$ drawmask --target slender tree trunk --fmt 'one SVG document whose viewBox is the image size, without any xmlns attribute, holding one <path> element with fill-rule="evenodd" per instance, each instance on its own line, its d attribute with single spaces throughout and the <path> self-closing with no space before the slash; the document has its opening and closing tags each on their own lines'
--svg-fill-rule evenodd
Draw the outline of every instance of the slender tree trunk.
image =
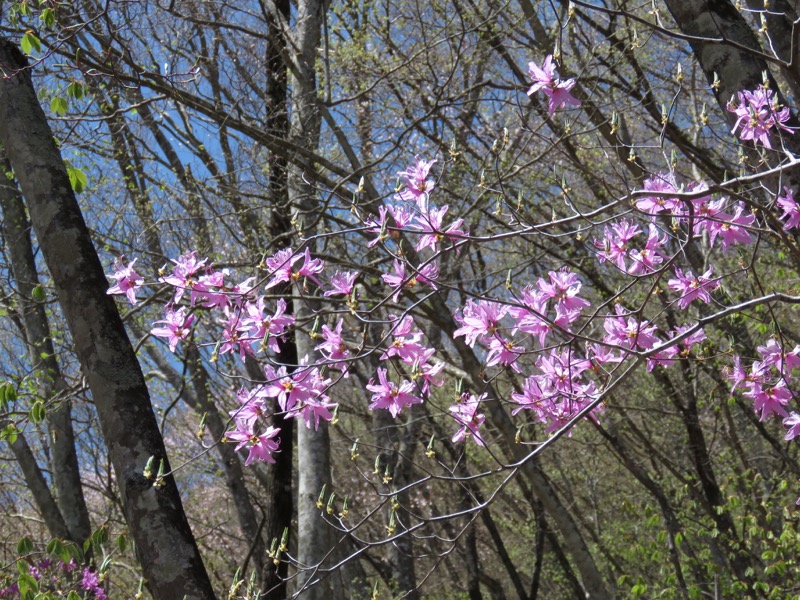
<svg viewBox="0 0 800 600">
<path fill-rule="evenodd" d="M 299 563 L 298 584 L 304 598 L 311 600 L 328 600 L 331 596 L 330 580 L 315 582 L 322 574 L 317 570 L 331 551 L 331 529 L 321 516 L 315 502 L 323 486 L 330 483 L 330 445 L 328 428 L 310 429 L 301 424 L 298 428 L 298 539 L 297 559 Z M 293 101 L 290 124 L 290 138 L 295 145 L 315 151 L 319 143 L 320 115 L 317 107 L 315 66 L 317 53 L 321 38 L 321 29 L 326 3 L 320 0 L 299 0 L 292 34 L 293 58 L 291 85 Z M 318 210 L 315 189 L 307 183 L 311 178 L 306 174 L 314 171 L 314 165 L 298 154 L 289 166 L 288 181 L 289 199 L 298 232 L 302 238 L 312 233 Z M 301 360 L 306 356 L 313 363 L 314 345 L 310 337 L 298 332 L 296 339 L 297 351 Z M 309 323 L 313 318 L 312 308 L 308 302 L 299 302 L 295 309 L 298 323 Z M 308 291 L 299 288 L 304 284 L 298 281 L 297 295 L 308 295 Z"/>
<path fill-rule="evenodd" d="M 108 283 L 73 192 L 61 157 L 33 87 L 27 62 L 17 47 L 5 39 L 0 40 L 0 141 L 5 147 L 28 204 L 32 223 L 73 338 L 77 355 L 89 385 L 115 472 L 126 519 L 149 590 L 157 600 L 192 599 L 211 599 L 215 596 L 186 517 L 174 478 L 168 475 L 158 487 L 143 474 L 147 461 L 154 456 L 156 466 L 163 459 L 166 473 L 170 469 L 164 445 L 152 407 L 142 372 L 113 300 L 106 293 Z"/>
<path fill-rule="evenodd" d="M 13 185 L 5 185 L 0 192 L 0 202 L 3 212 L 3 231 L 19 300 L 32 369 L 37 377 L 41 396 L 46 400 L 50 400 L 67 390 L 55 353 L 44 305 L 32 299 L 33 290 L 39 283 L 30 236 L 30 227 L 21 196 Z M 68 400 L 60 399 L 47 412 L 51 461 L 57 501 L 69 532 L 69 539 L 81 545 L 91 534 L 91 526 L 82 488 L 71 415 L 71 406 Z M 11 171 L 11 167 L 3 150 L 0 146 L 0 172 Z"/>
</svg>

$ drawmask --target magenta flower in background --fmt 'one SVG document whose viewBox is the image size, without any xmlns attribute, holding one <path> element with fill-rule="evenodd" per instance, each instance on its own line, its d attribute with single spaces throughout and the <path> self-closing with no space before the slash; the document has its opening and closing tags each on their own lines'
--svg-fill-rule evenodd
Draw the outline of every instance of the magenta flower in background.
<svg viewBox="0 0 800 600">
<path fill-rule="evenodd" d="M 531 96 L 538 91 L 544 92 L 549 97 L 548 112 L 551 116 L 557 110 L 565 105 L 578 107 L 582 104 L 575 98 L 570 93 L 576 83 L 574 79 L 562 80 L 556 76 L 552 55 L 547 55 L 541 68 L 533 62 L 529 62 L 529 75 L 534 83 L 526 94 Z"/>
<path fill-rule="evenodd" d="M 342 337 L 343 318 L 339 320 L 334 330 L 326 325 L 322 325 L 322 334 L 324 342 L 316 346 L 316 349 L 321 351 L 326 360 L 332 361 L 328 366 L 342 371 L 344 377 L 349 377 L 347 362 L 341 362 L 350 357 L 350 352 Z"/>
<path fill-rule="evenodd" d="M 107 290 L 107 294 L 111 295 L 124 294 L 132 306 L 136 304 L 136 291 L 144 285 L 144 280 L 135 270 L 133 266 L 137 259 L 135 259 L 126 265 L 123 263 L 124 257 L 120 257 L 114 261 L 115 272 L 110 276 L 118 281 L 116 284 Z"/>
</svg>

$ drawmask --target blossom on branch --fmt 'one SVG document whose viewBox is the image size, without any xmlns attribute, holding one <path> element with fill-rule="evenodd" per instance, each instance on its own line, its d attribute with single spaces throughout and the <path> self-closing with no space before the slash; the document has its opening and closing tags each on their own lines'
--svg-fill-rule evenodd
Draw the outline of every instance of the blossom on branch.
<svg viewBox="0 0 800 600">
<path fill-rule="evenodd" d="M 748 140 L 760 143 L 771 150 L 770 130 L 776 127 L 792 134 L 795 130 L 783 124 L 791 117 L 789 108 L 780 105 L 772 90 L 763 87 L 759 87 L 753 91 L 744 90 L 737 93 L 738 103 L 737 105 L 732 97 L 726 109 L 736 115 L 737 119 L 731 133 L 735 133 L 739 128 L 739 136 L 741 140 Z"/>
<path fill-rule="evenodd" d="M 526 94 L 530 96 L 540 90 L 549 97 L 548 112 L 551 116 L 557 110 L 565 105 L 577 107 L 581 105 L 580 101 L 573 97 L 570 92 L 576 84 L 574 79 L 562 80 L 556 76 L 552 55 L 548 55 L 540 68 L 535 62 L 529 62 L 529 75 L 534 83 Z"/>
<path fill-rule="evenodd" d="M 136 304 L 136 292 L 144 283 L 144 279 L 137 273 L 133 267 L 137 259 L 135 259 L 126 265 L 123 261 L 123 256 L 115 260 L 115 272 L 110 276 L 118 281 L 116 284 L 107 290 L 107 294 L 110 295 L 124 294 L 132 306 Z"/>
</svg>

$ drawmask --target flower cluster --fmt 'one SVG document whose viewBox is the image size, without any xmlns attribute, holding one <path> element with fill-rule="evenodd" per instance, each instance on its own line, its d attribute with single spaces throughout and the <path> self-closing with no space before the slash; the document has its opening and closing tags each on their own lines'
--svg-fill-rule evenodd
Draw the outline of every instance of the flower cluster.
<svg viewBox="0 0 800 600">
<path fill-rule="evenodd" d="M 612 312 L 599 308 L 589 315 L 590 301 L 581 295 L 582 284 L 577 274 L 565 266 L 519 289 L 508 282 L 509 298 L 473 298 L 454 311 L 454 339 L 476 350 L 486 367 L 521 376 L 522 384 L 510 396 L 514 415 L 525 410 L 551 434 L 582 414 L 597 420 L 605 382 L 612 370 L 632 357 L 645 358 L 649 371 L 687 357 L 706 339 L 705 331 L 688 322 L 665 331 L 639 311 L 616 303 Z M 709 247 L 725 253 L 733 246 L 751 244 L 756 217 L 743 203 L 712 195 L 703 181 L 681 186 L 672 174 L 657 174 L 645 180 L 634 204 L 638 213 L 608 220 L 590 246 L 598 263 L 635 278 L 666 282 L 663 292 L 668 301 L 683 312 L 695 303 L 710 304 L 721 279 L 710 266 L 703 273 L 675 264 L 674 234 L 702 238 Z M 285 300 L 261 295 L 253 277 L 231 285 L 228 270 L 218 270 L 191 251 L 175 260 L 171 273 L 158 281 L 173 288 L 172 298 L 151 334 L 166 339 L 172 352 L 190 335 L 201 311 L 216 311 L 221 329 L 214 356 L 230 353 L 242 359 L 277 352 L 295 321 Z M 237 392 L 238 407 L 230 413 L 235 426 L 225 437 L 249 452 L 246 462 L 273 462 L 279 449 L 279 429 L 263 425 L 264 418 L 277 411 L 290 418 L 302 418 L 309 429 L 332 419 L 337 406 L 330 396 L 331 385 L 348 376 L 363 345 L 352 342 L 344 317 L 314 329 L 317 359 L 303 358 L 298 365 L 265 365 L 265 382 Z M 364 221 L 361 231 L 372 237 L 367 247 L 382 246 L 390 255 L 380 279 L 387 288 L 387 306 L 409 298 L 419 302 L 418 285 L 434 294 L 440 287 L 441 256 L 458 251 L 470 238 L 463 219 L 449 216 L 450 205 L 434 206 L 431 195 L 437 184 L 431 172 L 437 161 L 418 158 L 398 175 L 404 183 L 391 200 Z M 432 388 L 444 385 L 444 366 L 409 314 L 390 315 L 390 328 L 377 348 L 382 363 L 365 385 L 371 410 L 386 410 L 394 417 L 430 398 Z M 788 385 L 793 367 L 800 365 L 800 345 L 787 354 L 775 339 L 758 350 L 762 357 L 746 372 L 737 356 L 730 377 L 751 401 L 762 420 L 775 414 L 784 417 L 789 439 L 800 436 L 800 416 L 786 409 L 794 396 Z M 291 285 L 304 292 L 311 281 L 327 299 L 343 297 L 351 311 L 358 316 L 357 271 L 338 271 L 326 277 L 326 264 L 305 247 L 301 253 L 286 247 L 267 259 L 264 291 Z M 740 138 L 770 146 L 770 131 L 776 128 L 787 131 L 788 109 L 778 106 L 770 89 L 740 92 L 738 105 L 731 104 Z M 489 394 L 459 393 L 447 412 L 456 423 L 455 443 L 470 437 L 479 445 L 485 445 L 483 405 Z M 527 94 L 542 92 L 549 98 L 549 114 L 563 107 L 581 105 L 570 93 L 576 81 L 557 78 L 552 55 L 540 67 L 531 61 L 528 69 L 533 82 Z M 118 260 L 109 294 L 124 294 L 132 304 L 143 281 L 130 263 Z M 788 187 L 776 200 L 787 230 L 800 226 L 800 209 Z M 591 318 L 602 323 L 602 340 L 583 342 Z M 413 254 L 403 248 L 400 237 L 413 239 Z"/>
<path fill-rule="evenodd" d="M 732 98 L 728 104 L 728 110 L 736 115 L 737 119 L 732 131 L 733 134 L 739 129 L 740 139 L 757 142 L 771 149 L 770 130 L 777 128 L 791 134 L 795 131 L 785 124 L 790 118 L 789 108 L 779 104 L 777 98 L 772 90 L 764 87 L 760 87 L 753 91 L 741 91 L 737 93 L 738 103 Z"/>
<path fill-rule="evenodd" d="M 103 576 L 98 571 L 91 567 L 80 568 L 74 557 L 67 562 L 59 560 L 55 561 L 47 557 L 34 561 L 28 558 L 27 572 L 16 581 L 6 576 L 0 576 L 0 582 L 6 581 L 4 585 L 0 585 L 0 599 L 14 599 L 23 598 L 21 591 L 25 591 L 25 583 L 21 580 L 25 578 L 37 587 L 39 593 L 43 595 L 51 592 L 59 596 L 76 593 L 82 590 L 81 597 L 99 600 L 108 600 L 108 594 L 103 584 Z M 33 597 L 29 588 L 23 597 Z"/>
</svg>

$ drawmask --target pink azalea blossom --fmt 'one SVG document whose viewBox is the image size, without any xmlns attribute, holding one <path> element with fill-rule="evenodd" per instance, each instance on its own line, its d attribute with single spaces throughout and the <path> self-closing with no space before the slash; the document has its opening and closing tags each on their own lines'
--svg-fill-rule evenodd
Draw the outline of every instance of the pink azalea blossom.
<svg viewBox="0 0 800 600">
<path fill-rule="evenodd" d="M 151 334 L 157 337 L 167 337 L 171 352 L 174 352 L 179 341 L 187 338 L 191 331 L 191 327 L 195 319 L 194 315 L 186 315 L 186 307 L 181 307 L 175 310 L 167 306 L 164 320 L 155 321 L 155 324 L 164 324 L 164 327 L 155 327 L 151 330 Z"/>
<path fill-rule="evenodd" d="M 249 446 L 249 454 L 245 462 L 245 466 L 249 466 L 252 462 L 257 461 L 272 463 L 276 462 L 273 454 L 279 450 L 279 441 L 273 439 L 280 433 L 280 429 L 270 426 L 262 434 L 257 435 L 253 432 L 252 428 L 241 422 L 237 421 L 237 428 L 224 434 L 227 441 L 239 442 L 234 450 L 238 451 L 246 446 Z"/>
<path fill-rule="evenodd" d="M 397 195 L 403 200 L 415 202 L 420 212 L 424 214 L 428 213 L 428 203 L 429 195 L 435 186 L 435 182 L 428 177 L 431 168 L 438 160 L 427 161 L 421 160 L 415 156 L 415 164 L 406 168 L 408 169 L 397 174 L 405 179 L 406 188 Z"/>
<path fill-rule="evenodd" d="M 243 323 L 241 316 L 238 310 L 232 311 L 226 308 L 225 313 L 226 319 L 223 321 L 222 342 L 219 348 L 219 354 L 225 354 L 231 352 L 238 353 L 243 363 L 247 356 L 253 354 L 247 334 L 249 327 Z"/>
<path fill-rule="evenodd" d="M 121 257 L 115 260 L 115 272 L 110 276 L 117 280 L 116 284 L 108 289 L 107 294 L 111 295 L 124 294 L 132 306 L 136 304 L 136 292 L 144 283 L 144 279 L 134 270 L 135 259 L 126 265 L 123 261 L 125 257 Z"/>
<path fill-rule="evenodd" d="M 784 230 L 790 230 L 797 227 L 800 227 L 800 207 L 795 200 L 792 189 L 788 187 L 784 187 L 784 196 L 777 196 L 777 205 L 784 211 L 780 219 L 788 219 L 784 225 Z"/>
<path fill-rule="evenodd" d="M 655 224 L 650 224 L 648 231 L 648 238 L 644 248 L 631 250 L 629 255 L 631 260 L 630 267 L 628 271 L 630 275 L 642 275 L 654 272 L 663 261 L 665 256 L 660 249 L 666 244 L 667 236 L 659 237 L 659 231 Z"/>
<path fill-rule="evenodd" d="M 576 83 L 574 79 L 562 80 L 556 77 L 552 54 L 545 58 L 541 68 L 533 62 L 529 62 L 529 75 L 533 82 L 526 95 L 530 96 L 541 90 L 549 98 L 548 109 L 549 116 L 564 105 L 577 107 L 581 105 L 580 101 L 573 97 L 570 92 L 574 87 Z"/>
<path fill-rule="evenodd" d="M 286 314 L 287 306 L 285 299 L 279 298 L 276 304 L 276 312 L 271 315 L 267 313 L 266 298 L 261 296 L 254 302 L 249 302 L 244 307 L 247 315 L 242 322 L 242 326 L 246 328 L 251 343 L 258 343 L 274 352 L 280 352 L 279 340 L 283 339 L 288 328 L 295 323 L 295 317 Z"/>
<path fill-rule="evenodd" d="M 394 418 L 405 408 L 422 402 L 421 398 L 414 394 L 414 386 L 411 382 L 404 380 L 398 385 L 388 380 L 387 371 L 385 368 L 379 367 L 377 371 L 379 383 L 375 384 L 373 379 L 370 380 L 366 387 L 373 395 L 369 406 L 370 410 L 381 409 L 387 409 Z"/>
<path fill-rule="evenodd" d="M 197 260 L 197 253 L 193 251 L 179 257 L 178 260 L 172 260 L 174 266 L 172 275 L 166 277 L 162 277 L 158 280 L 176 287 L 173 302 L 178 303 L 186 290 L 191 292 L 199 282 L 199 273 L 205 266 L 208 259 Z M 195 298 L 193 297 L 191 301 L 194 305 Z"/>
<path fill-rule="evenodd" d="M 349 296 L 352 292 L 354 287 L 355 281 L 358 276 L 358 272 L 354 271 L 337 271 L 330 281 L 332 289 L 325 292 L 324 295 L 326 297 L 338 295 L 342 295 Z"/>
<path fill-rule="evenodd" d="M 763 421 L 772 415 L 780 415 L 784 417 L 789 416 L 785 408 L 794 395 L 787 387 L 785 381 L 780 380 L 773 386 L 764 385 L 757 383 L 753 383 L 748 391 L 742 395 L 753 400 L 755 412 L 761 412 L 760 421 Z"/>
<path fill-rule="evenodd" d="M 267 267 L 273 272 L 270 281 L 266 284 L 265 289 L 269 289 L 282 283 L 287 283 L 295 281 L 302 277 L 310 279 L 321 287 L 321 283 L 316 276 L 324 270 L 324 262 L 319 259 L 312 259 L 309 248 L 306 248 L 303 254 L 293 254 L 292 248 L 287 248 L 276 252 L 276 254 L 266 260 Z M 296 271 L 293 270 L 294 264 L 301 259 L 303 259 L 303 265 Z"/>
<path fill-rule="evenodd" d="M 606 343 L 632 349 L 648 350 L 654 347 L 658 341 L 654 334 L 657 328 L 648 321 L 640 321 L 628 313 L 621 305 L 617 304 L 615 308 L 616 316 L 607 316 L 604 321 L 604 327 L 606 334 L 602 340 Z"/>
<path fill-rule="evenodd" d="M 456 404 L 449 407 L 449 411 L 453 417 L 461 426 L 452 439 L 453 443 L 458 443 L 470 436 L 478 445 L 482 446 L 486 445 L 479 430 L 485 420 L 485 415 L 478 413 L 481 402 L 487 397 L 487 393 L 479 396 L 467 393 L 463 393 L 459 398 Z"/>
<path fill-rule="evenodd" d="M 524 347 L 518 346 L 514 346 L 512 342 L 496 335 L 488 342 L 489 350 L 486 359 L 486 366 L 493 366 L 498 364 L 509 367 L 519 374 L 520 370 L 516 360 L 526 351 Z"/>
<path fill-rule="evenodd" d="M 675 273 L 676 277 L 668 281 L 669 288 L 681 294 L 678 304 L 680 309 L 685 309 L 693 300 L 698 299 L 705 303 L 709 303 L 711 300 L 710 292 L 714 291 L 720 285 L 718 280 L 712 279 L 713 273 L 713 269 L 709 269 L 702 275 L 696 276 L 690 269 L 684 273 L 679 267 L 675 267 Z"/>
<path fill-rule="evenodd" d="M 677 214 L 680 210 L 681 204 L 677 199 L 659 195 L 660 196 L 650 196 L 644 197 L 636 201 L 636 207 L 641 211 L 649 215 L 654 216 L 662 212 L 670 214 Z M 643 183 L 643 190 L 648 191 L 659 192 L 664 194 L 678 191 L 678 187 L 672 174 L 666 174 L 660 173 L 647 178 Z"/>
<path fill-rule="evenodd" d="M 265 402 L 260 393 L 261 389 L 260 386 L 252 390 L 246 388 L 242 388 L 236 393 L 237 401 L 241 404 L 240 408 L 229 411 L 229 415 L 238 421 L 240 421 L 251 431 L 258 420 L 266 415 L 267 412 Z"/>
<path fill-rule="evenodd" d="M 790 119 L 790 112 L 788 107 L 779 105 L 777 98 L 772 90 L 759 87 L 753 91 L 744 90 L 737 93 L 738 105 L 731 99 L 727 107 L 729 111 L 735 114 L 737 119 L 731 133 L 735 133 L 739 129 L 739 137 L 743 140 L 749 140 L 760 143 L 766 147 L 771 149 L 770 130 L 776 127 L 791 134 L 795 131 L 784 124 Z"/>
<path fill-rule="evenodd" d="M 348 363 L 343 361 L 350 357 L 350 352 L 342 337 L 343 318 L 339 320 L 334 330 L 326 325 L 322 325 L 322 334 L 324 342 L 316 346 L 315 350 L 320 350 L 327 361 L 331 361 L 328 366 L 342 371 L 344 377 L 348 377 Z"/>
<path fill-rule="evenodd" d="M 718 237 L 722 240 L 722 246 L 723 252 L 726 252 L 729 246 L 737 244 L 748 244 L 752 241 L 748 228 L 752 226 L 755 221 L 755 215 L 749 212 L 745 212 L 745 206 L 739 202 L 733 215 L 723 212 L 716 214 L 717 221 L 708 221 L 709 238 L 712 245 Z"/>
<path fill-rule="evenodd" d="M 422 233 L 415 247 L 418 252 L 425 248 L 429 248 L 435 253 L 438 249 L 438 243 L 445 239 L 449 239 L 452 243 L 468 235 L 466 231 L 462 229 L 463 223 L 463 219 L 457 219 L 446 228 L 443 228 L 443 222 L 444 218 L 450 207 L 446 205 L 439 209 L 430 209 L 426 214 L 418 215 L 414 219 L 416 224 L 411 227 L 416 231 Z"/>
<path fill-rule="evenodd" d="M 467 344 L 472 347 L 480 336 L 485 336 L 491 337 L 498 330 L 500 321 L 508 311 L 508 307 L 500 303 L 482 300 L 475 302 L 468 300 L 460 316 L 456 315 L 456 320 L 463 325 L 453 333 L 454 337 L 464 336 Z"/>
<path fill-rule="evenodd" d="M 783 425 L 788 428 L 787 432 L 784 439 L 787 441 L 793 440 L 800 435 L 800 414 L 793 412 L 783 419 Z"/>
</svg>

